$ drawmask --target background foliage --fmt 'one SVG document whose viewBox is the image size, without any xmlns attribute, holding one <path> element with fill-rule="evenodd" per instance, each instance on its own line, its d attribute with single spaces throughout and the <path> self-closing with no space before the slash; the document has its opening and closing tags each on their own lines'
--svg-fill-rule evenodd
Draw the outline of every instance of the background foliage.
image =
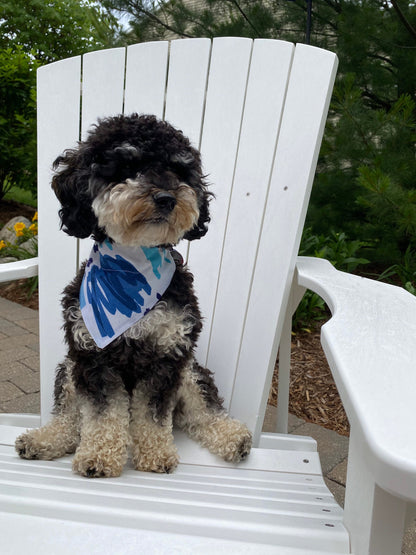
<svg viewBox="0 0 416 555">
<path fill-rule="evenodd" d="M 340 61 L 338 74 L 307 219 L 308 232 L 330 243 L 336 233 L 345 233 L 345 240 L 359 246 L 357 259 L 371 259 L 370 271 L 403 284 L 403 267 L 416 271 L 416 192 L 415 187 L 416 165 L 415 151 L 416 135 L 416 6 L 414 1 L 354 0 L 313 0 L 311 44 L 336 51 Z M 172 37 L 173 33 L 181 37 L 233 35 L 276 38 L 298 42 L 305 42 L 307 2 L 303 0 L 213 0 L 195 1 L 187 0 L 153 1 L 131 0 L 106 0 L 105 6 L 130 14 L 130 27 L 123 37 L 126 42 Z M 410 273 L 410 281 L 415 286 L 414 273 Z M 359 265 L 359 272 L 366 272 L 365 266 Z"/>
<path fill-rule="evenodd" d="M 311 44 L 335 51 L 339 55 L 340 65 L 314 184 L 303 245 L 303 254 L 314 254 L 318 245 L 334 245 L 341 236 L 346 258 L 350 249 L 357 264 L 345 263 L 339 259 L 335 262 L 344 269 L 374 275 L 400 283 L 413 292 L 416 286 L 416 156 L 416 2 L 408 0 L 313 0 Z M 104 0 L 100 2 L 89 0 L 7 0 L 0 2 L 1 95 L 9 105 L 1 112 L 0 127 L 1 159 L 0 190 L 12 182 L 24 187 L 34 185 L 34 115 L 33 94 L 34 72 L 37 65 L 88 50 L 143 41 L 180 37 L 234 35 L 272 38 L 305 42 L 307 1 L 298 0 Z M 118 22 L 122 14 L 126 23 L 121 27 Z"/>
<path fill-rule="evenodd" d="M 35 86 L 37 61 L 23 51 L 21 47 L 4 49 L 0 51 L 0 200 L 13 184 L 17 183 L 24 188 L 32 188 L 36 180 L 36 129 L 35 125 L 36 117 Z"/>
<path fill-rule="evenodd" d="M 84 0 L 2 0 L 0 4 L 0 200 L 11 186 L 29 189 L 36 195 L 36 107 L 35 103 L 36 79 L 36 70 L 40 65 L 87 51 L 111 45 L 117 41 L 118 24 L 116 18 L 95 2 Z"/>
</svg>

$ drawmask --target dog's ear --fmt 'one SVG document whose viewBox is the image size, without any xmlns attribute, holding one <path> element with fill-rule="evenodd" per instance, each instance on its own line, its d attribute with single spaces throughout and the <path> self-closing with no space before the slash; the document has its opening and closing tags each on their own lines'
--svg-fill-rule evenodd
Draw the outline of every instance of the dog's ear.
<svg viewBox="0 0 416 555">
<path fill-rule="evenodd" d="M 89 237 L 93 233 L 97 227 L 97 220 L 92 208 L 92 200 L 89 188 L 89 182 L 91 174 L 90 164 L 85 164 L 85 153 L 80 153 L 81 147 L 79 149 L 67 150 L 55 160 L 53 167 L 56 171 L 52 181 L 52 187 L 61 205 L 59 212 L 61 223 L 61 228 L 69 235 L 81 238 Z"/>
<path fill-rule="evenodd" d="M 186 148 L 174 153 L 171 157 L 170 162 L 173 166 L 175 173 L 192 187 L 196 194 L 198 199 L 199 217 L 197 222 L 194 227 L 185 233 L 184 239 L 193 240 L 202 238 L 208 231 L 207 225 L 210 221 L 209 208 L 209 204 L 210 200 L 214 195 L 207 190 L 207 185 L 202 170 L 200 152 L 191 146 L 188 139 L 184 139 L 186 143 Z"/>
<path fill-rule="evenodd" d="M 184 234 L 184 238 L 190 241 L 202 238 L 206 234 L 208 230 L 208 223 L 210 222 L 209 203 L 212 197 L 214 196 L 213 193 L 207 191 L 205 183 L 197 193 L 199 204 L 199 217 L 197 222 L 194 227 Z"/>
</svg>

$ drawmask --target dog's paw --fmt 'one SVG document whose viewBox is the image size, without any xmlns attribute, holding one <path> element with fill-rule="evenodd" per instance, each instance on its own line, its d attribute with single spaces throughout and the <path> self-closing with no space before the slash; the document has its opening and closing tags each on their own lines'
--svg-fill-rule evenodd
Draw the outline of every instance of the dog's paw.
<svg viewBox="0 0 416 555">
<path fill-rule="evenodd" d="M 97 454 L 79 453 L 77 452 L 74 457 L 72 464 L 73 471 L 81 475 L 89 478 L 110 477 L 117 477 L 121 475 L 124 466 L 124 462 L 118 458 L 104 457 Z"/>
<path fill-rule="evenodd" d="M 160 473 L 172 473 L 178 465 L 179 459 L 176 447 L 172 446 L 171 447 L 158 452 L 159 451 L 150 451 L 144 452 L 137 449 L 133 456 L 133 463 L 136 470 Z"/>
<path fill-rule="evenodd" d="M 228 417 L 217 420 L 205 429 L 205 434 L 202 434 L 200 442 L 203 446 L 208 448 L 210 452 L 220 457 L 227 462 L 237 463 L 241 462 L 247 458 L 250 452 L 252 443 L 252 435 L 248 428 L 242 423 L 237 420 Z"/>
<path fill-rule="evenodd" d="M 242 434 L 237 437 L 226 446 L 225 453 L 223 459 L 229 462 L 238 463 L 244 461 L 248 456 L 251 450 L 252 442 L 252 434 L 247 428 Z"/>
<path fill-rule="evenodd" d="M 29 432 L 21 435 L 16 439 L 15 444 L 15 449 L 19 456 L 24 459 L 39 459 L 42 449 L 33 440 Z"/>
<path fill-rule="evenodd" d="M 56 445 L 52 437 L 45 436 L 41 429 L 37 429 L 23 434 L 18 437 L 15 442 L 15 449 L 19 456 L 24 459 L 37 460 L 52 460 L 62 456 L 66 453 L 60 446 Z"/>
</svg>

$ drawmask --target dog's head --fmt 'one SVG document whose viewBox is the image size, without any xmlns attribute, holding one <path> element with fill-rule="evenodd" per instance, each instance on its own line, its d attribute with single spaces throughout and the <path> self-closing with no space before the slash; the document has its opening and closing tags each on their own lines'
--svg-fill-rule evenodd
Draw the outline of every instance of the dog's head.
<svg viewBox="0 0 416 555">
<path fill-rule="evenodd" d="M 55 160 L 54 167 L 56 171 L 52 181 L 52 186 L 61 204 L 60 215 L 63 230 L 70 235 L 82 238 L 92 235 L 99 243 L 108 237 L 118 243 L 127 245 L 154 246 L 175 244 L 182 238 L 191 240 L 200 238 L 206 233 L 209 220 L 209 194 L 202 172 L 200 154 L 180 131 L 153 116 L 117 116 L 101 120 L 92 130 L 85 141 L 80 142 L 76 149 L 66 151 Z"/>
</svg>

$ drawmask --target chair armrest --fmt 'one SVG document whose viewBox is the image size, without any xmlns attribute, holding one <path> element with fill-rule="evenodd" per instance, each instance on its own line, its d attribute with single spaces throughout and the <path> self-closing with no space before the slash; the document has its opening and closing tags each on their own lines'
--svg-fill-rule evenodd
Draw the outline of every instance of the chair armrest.
<svg viewBox="0 0 416 555">
<path fill-rule="evenodd" d="M 333 316 L 321 329 L 321 342 L 352 428 L 363 446 L 363 456 L 379 486 L 389 492 L 407 499 L 416 500 L 416 435 L 415 430 L 416 410 L 416 297 L 401 288 L 337 271 L 327 260 L 299 257 L 297 261 L 297 284 L 319 294 L 327 303 Z"/>
<path fill-rule="evenodd" d="M 38 274 L 38 257 L 34 257 L 32 258 L 26 259 L 8 263 L 0 264 L 0 282 L 11 281 L 18 279 L 26 278 L 34 276 Z"/>
</svg>

